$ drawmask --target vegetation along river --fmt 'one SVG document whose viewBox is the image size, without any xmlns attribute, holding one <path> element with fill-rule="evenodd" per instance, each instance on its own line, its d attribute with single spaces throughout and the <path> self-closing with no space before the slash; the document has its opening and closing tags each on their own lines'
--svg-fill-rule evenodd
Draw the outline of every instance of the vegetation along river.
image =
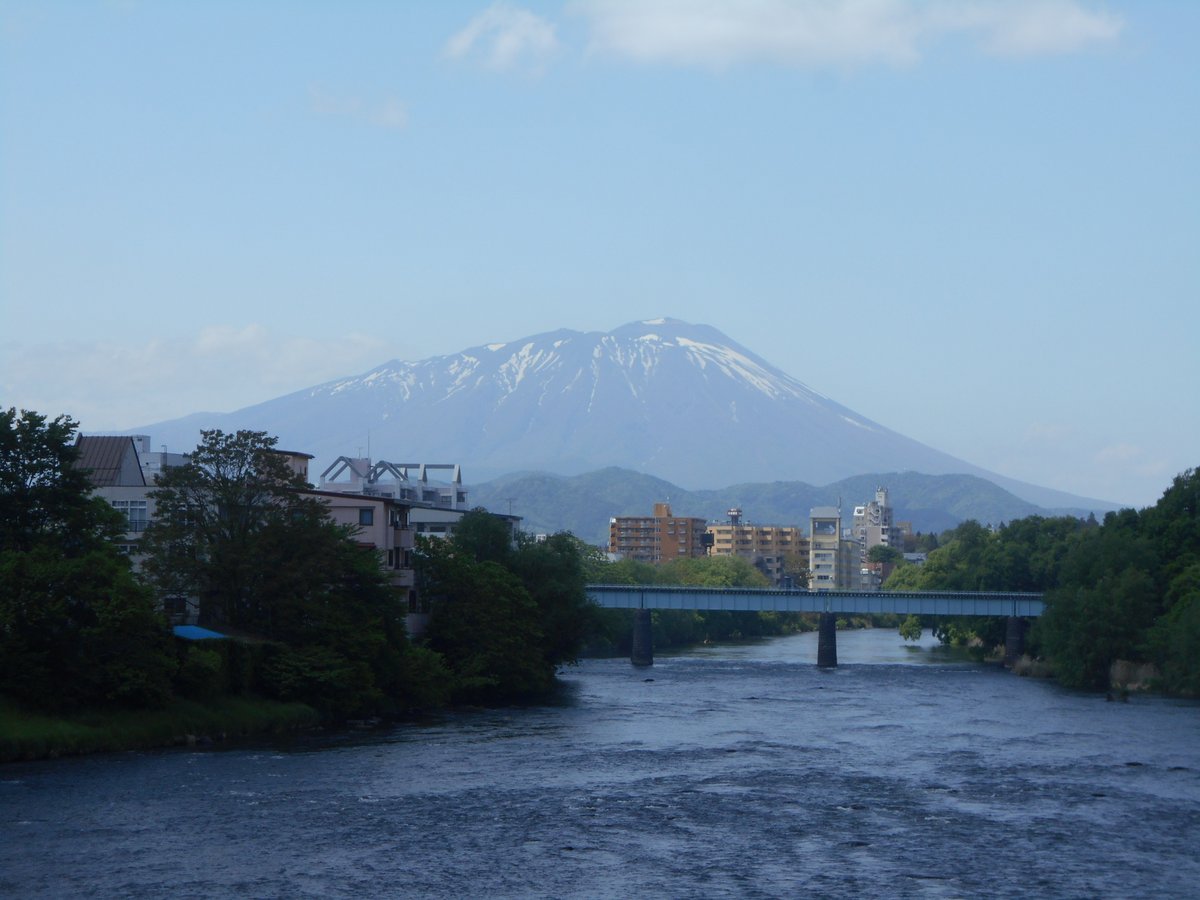
<svg viewBox="0 0 1200 900">
<path fill-rule="evenodd" d="M 652 669 L 633 669 L 626 660 L 589 660 L 565 673 L 561 703 L 528 708 L 458 711 L 415 725 L 268 744 L 99 756 L 0 766 L 0 895 L 20 897 L 302 897 L 306 896 L 671 897 L 1195 897 L 1200 888 L 1200 704 L 1145 697 L 1115 703 L 952 657 L 930 644 L 906 648 L 893 631 L 839 633 L 839 669 L 816 670 L 814 633 L 660 657 Z"/>
</svg>

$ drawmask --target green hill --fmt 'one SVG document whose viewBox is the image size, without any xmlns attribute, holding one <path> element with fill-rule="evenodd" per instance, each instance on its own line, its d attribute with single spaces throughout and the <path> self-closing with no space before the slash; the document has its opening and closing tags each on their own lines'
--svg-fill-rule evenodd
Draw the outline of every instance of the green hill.
<svg viewBox="0 0 1200 900">
<path fill-rule="evenodd" d="M 910 521 L 915 532 L 941 532 L 971 518 L 983 524 L 998 524 L 1029 516 L 1070 514 L 1085 517 L 1092 509 L 1046 509 L 1027 502 L 984 479 L 969 475 L 926 475 L 912 472 L 859 475 L 819 487 L 800 482 L 749 483 L 702 491 L 688 491 L 662 479 L 617 467 L 611 467 L 575 476 L 561 476 L 538 472 L 512 474 L 471 487 L 471 503 L 499 512 L 510 512 L 523 518 L 523 530 L 541 533 L 569 530 L 590 543 L 606 544 L 610 517 L 651 514 L 655 502 L 669 502 L 675 514 L 725 522 L 728 508 L 741 507 L 746 522 L 752 523 L 806 526 L 811 507 L 841 505 L 848 525 L 854 507 L 871 501 L 878 486 L 887 487 L 897 521 Z"/>
</svg>

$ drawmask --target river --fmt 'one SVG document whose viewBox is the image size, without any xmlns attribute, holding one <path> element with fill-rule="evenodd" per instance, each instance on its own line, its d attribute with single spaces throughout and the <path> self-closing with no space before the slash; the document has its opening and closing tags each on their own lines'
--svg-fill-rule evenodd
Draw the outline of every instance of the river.
<svg viewBox="0 0 1200 900">
<path fill-rule="evenodd" d="M 370 731 L 205 749 L 117 754 L 0 766 L 0 896 L 11 897 L 835 897 L 1200 897 L 1200 704 L 1146 697 L 1112 702 L 960 659 L 932 645 L 906 646 L 893 631 L 840 632 L 838 669 L 817 671 L 815 633 L 659 656 L 653 669 L 633 669 L 626 660 L 590 660 L 565 672 L 561 701 L 540 707 L 452 712 L 418 723 Z"/>
</svg>

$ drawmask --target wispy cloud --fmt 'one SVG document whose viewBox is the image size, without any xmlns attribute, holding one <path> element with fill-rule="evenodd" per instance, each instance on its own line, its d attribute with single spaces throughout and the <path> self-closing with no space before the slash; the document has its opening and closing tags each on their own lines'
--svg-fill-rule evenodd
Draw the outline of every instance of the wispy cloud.
<svg viewBox="0 0 1200 900">
<path fill-rule="evenodd" d="M 369 335 L 349 334 L 317 340 L 276 333 L 263 326 L 252 324 L 240 327 L 210 326 L 191 336 L 134 343 L 76 341 L 45 345 L 0 343 L 0 406 L 32 409 L 50 415 L 69 414 L 91 430 L 125 429 L 201 411 L 230 411 L 329 380 L 365 370 L 389 357 L 386 343 Z"/>
<path fill-rule="evenodd" d="M 445 47 L 445 56 L 457 60 L 475 60 L 485 67 L 498 71 L 521 71 L 532 74 L 540 73 L 560 49 L 555 26 L 543 18 L 529 11 L 503 3 L 496 3 L 471 19 L 465 27 L 450 38 Z"/>
<path fill-rule="evenodd" d="M 1020 56 L 1068 53 L 1115 40 L 1124 25 L 1118 16 L 1089 8 L 1079 0 L 798 0 L 577 0 L 571 8 L 587 20 L 591 34 L 590 51 L 648 63 L 718 68 L 739 64 L 761 62 L 799 67 L 852 67 L 875 64 L 904 65 L 917 62 L 928 45 L 948 38 L 969 38 L 991 55 Z"/>
<path fill-rule="evenodd" d="M 309 107 L 315 113 L 322 116 L 348 119 L 388 129 L 403 129 L 408 123 L 407 108 L 403 102 L 393 96 L 374 101 L 367 101 L 357 96 L 340 95 L 319 87 L 314 86 L 309 88 Z"/>
<path fill-rule="evenodd" d="M 1098 467 L 1115 471 L 1130 471 L 1142 476 L 1161 478 L 1174 475 L 1167 460 L 1157 456 L 1143 447 L 1127 443 L 1120 443 L 1101 448 L 1093 456 Z"/>
</svg>

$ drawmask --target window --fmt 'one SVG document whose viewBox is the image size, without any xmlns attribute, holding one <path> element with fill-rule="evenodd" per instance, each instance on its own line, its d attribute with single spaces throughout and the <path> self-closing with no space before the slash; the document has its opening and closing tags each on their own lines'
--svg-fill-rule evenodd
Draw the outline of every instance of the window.
<svg viewBox="0 0 1200 900">
<path fill-rule="evenodd" d="M 359 508 L 358 524 L 361 526 L 369 526 L 373 525 L 374 519 L 374 508 Z"/>
<path fill-rule="evenodd" d="M 126 532 L 142 532 L 148 523 L 148 504 L 146 500 L 111 500 L 112 506 L 126 516 Z"/>
</svg>

